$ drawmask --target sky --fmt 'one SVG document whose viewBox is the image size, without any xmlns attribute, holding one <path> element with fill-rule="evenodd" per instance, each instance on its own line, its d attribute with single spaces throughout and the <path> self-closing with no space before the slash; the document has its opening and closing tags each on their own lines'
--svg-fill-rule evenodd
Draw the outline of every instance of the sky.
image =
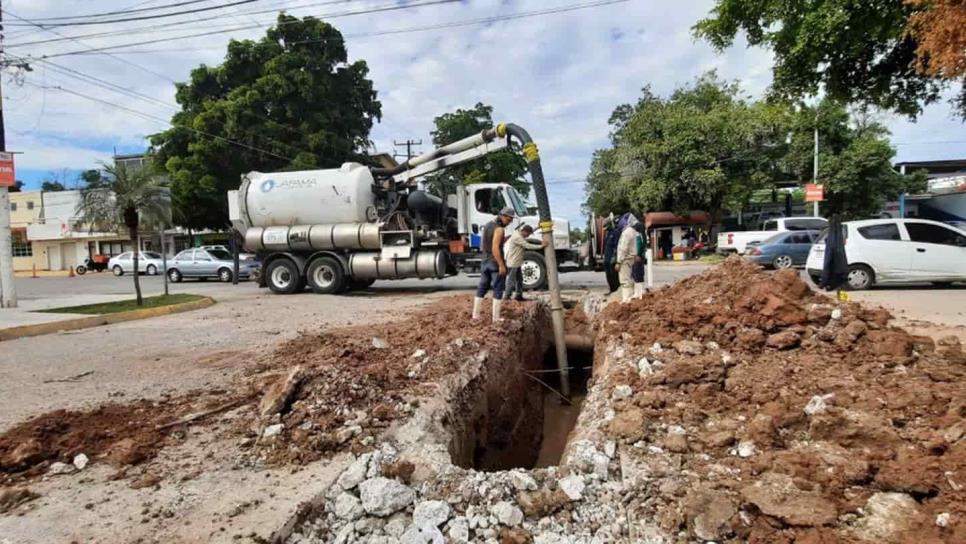
<svg viewBox="0 0 966 544">
<path fill-rule="evenodd" d="M 691 35 L 691 26 L 711 10 L 712 0 L 627 0 L 604 4 L 607 0 L 467 0 L 429 3 L 433 0 L 254 0 L 229 7 L 169 18 L 45 30 L 15 24 L 40 19 L 163 6 L 176 0 L 4 0 L 6 53 L 36 59 L 46 55 L 59 69 L 34 59 L 31 73 L 3 76 L 3 96 L 8 150 L 17 151 L 17 176 L 32 190 L 48 177 L 76 184 L 77 173 L 117 154 L 145 151 L 146 136 L 164 129 L 174 109 L 174 82 L 186 80 L 192 67 L 221 63 L 229 39 L 260 38 L 281 7 L 290 14 L 321 16 L 345 34 L 350 61 L 365 59 L 382 104 L 383 118 L 370 135 L 378 152 L 405 152 L 392 142 L 421 139 L 427 152 L 434 116 L 482 102 L 493 106 L 495 121 L 513 122 L 527 129 L 540 146 L 553 216 L 568 218 L 575 227 L 585 224 L 580 208 L 584 198 L 583 183 L 594 150 L 608 145 L 608 116 L 617 105 L 635 101 L 646 84 L 662 96 L 713 68 L 725 79 L 738 79 L 751 96 L 761 96 L 771 81 L 771 54 L 741 43 L 720 54 Z M 929 106 L 915 122 L 887 114 L 880 116 L 891 130 L 899 161 L 966 158 L 966 125 L 954 117 L 947 102 Z M 64 74 L 65 68 L 138 93 L 135 98 Z M 112 50 L 108 54 L 89 53 L 90 49 L 160 39 L 167 41 Z M 199 0 L 171 11 L 231 4 L 240 0 Z M 395 10 L 350 16 L 346 12 L 402 6 Z M 519 17 L 480 24 L 461 24 L 500 16 Z M 130 32 L 120 36 L 80 36 L 121 30 Z M 184 36 L 217 30 L 226 32 L 190 38 Z M 191 24 L 163 27 L 166 23 L 191 20 Z M 39 44 L 27 43 L 65 37 L 74 38 Z M 88 54 L 50 56 L 81 51 Z M 145 10 L 134 15 L 163 13 Z"/>
</svg>

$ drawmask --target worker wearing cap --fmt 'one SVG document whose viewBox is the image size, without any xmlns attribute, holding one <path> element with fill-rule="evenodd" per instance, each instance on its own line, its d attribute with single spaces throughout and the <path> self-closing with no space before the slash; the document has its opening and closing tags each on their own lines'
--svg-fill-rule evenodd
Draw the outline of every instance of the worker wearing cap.
<svg viewBox="0 0 966 544">
<path fill-rule="evenodd" d="M 529 225 L 523 225 L 512 234 L 506 246 L 506 261 L 509 272 L 507 278 L 507 287 L 504 298 L 509 299 L 512 294 L 516 292 L 515 300 L 520 301 L 525 300 L 523 296 L 522 266 L 526 250 L 539 250 L 545 247 L 547 243 L 532 243 L 527 241 L 528 237 L 532 235 L 534 229 Z"/>
<path fill-rule="evenodd" d="M 494 220 L 484 226 L 481 242 L 481 273 L 477 291 L 473 306 L 472 319 L 479 320 L 484 296 L 489 290 L 493 289 L 492 318 L 494 322 L 501 321 L 501 304 L 504 293 L 507 270 L 503 250 L 505 227 L 511 223 L 516 214 L 513 208 L 505 207 Z"/>
</svg>

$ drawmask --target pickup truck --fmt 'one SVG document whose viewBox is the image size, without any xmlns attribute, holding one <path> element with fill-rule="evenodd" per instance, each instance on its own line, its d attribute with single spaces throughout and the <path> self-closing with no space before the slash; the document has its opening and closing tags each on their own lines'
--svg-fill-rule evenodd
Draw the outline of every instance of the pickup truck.
<svg viewBox="0 0 966 544">
<path fill-rule="evenodd" d="M 779 232 L 805 230 L 820 230 L 827 227 L 828 222 L 825 218 L 811 217 L 796 217 L 786 218 L 767 219 L 762 226 L 762 230 L 726 232 L 718 234 L 716 253 L 724 255 L 735 253 L 743 256 L 749 244 L 759 243 Z"/>
</svg>

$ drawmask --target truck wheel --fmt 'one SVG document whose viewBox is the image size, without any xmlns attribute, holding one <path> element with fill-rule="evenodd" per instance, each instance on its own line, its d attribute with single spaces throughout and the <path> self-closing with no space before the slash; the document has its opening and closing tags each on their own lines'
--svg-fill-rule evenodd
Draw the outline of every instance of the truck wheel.
<svg viewBox="0 0 966 544">
<path fill-rule="evenodd" d="M 307 275 L 308 283 L 313 292 L 320 294 L 334 294 L 342 291 L 343 287 L 346 283 L 346 279 L 341 266 L 336 260 L 330 257 L 321 257 L 312 261 L 307 270 Z"/>
<path fill-rule="evenodd" d="M 536 252 L 530 251 L 525 253 L 523 265 L 521 267 L 521 272 L 524 289 L 529 290 L 543 290 L 547 288 L 547 271 L 545 261 L 542 255 Z"/>
<path fill-rule="evenodd" d="M 266 269 L 267 285 L 275 294 L 290 294 L 298 292 L 304 286 L 303 279 L 299 273 L 298 268 L 294 262 L 286 258 L 280 258 L 271 262 Z"/>
</svg>

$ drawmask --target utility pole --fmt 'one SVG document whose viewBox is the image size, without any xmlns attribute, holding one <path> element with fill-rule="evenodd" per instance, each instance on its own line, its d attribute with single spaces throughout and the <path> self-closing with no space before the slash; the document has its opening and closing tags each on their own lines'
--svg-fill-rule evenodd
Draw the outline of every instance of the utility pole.
<svg viewBox="0 0 966 544">
<path fill-rule="evenodd" d="M 819 133 L 817 125 L 817 113 L 816 115 L 816 127 L 814 131 L 814 147 L 813 170 L 813 183 L 817 185 L 818 183 L 819 153 Z M 817 200 L 813 202 L 813 217 L 819 217 L 819 203 Z"/>
<path fill-rule="evenodd" d="M 0 308 L 13 308 L 17 307 L 16 289 L 14 280 L 10 207 L 8 188 L 4 183 L 0 182 Z M 2 72 L 0 72 L 0 153 L 6 155 L 5 131 L 2 102 Z M 3 55 L 2 40 L 3 27 L 2 22 L 2 6 L 0 6 L 0 55 Z M 0 58 L 0 68 L 5 67 L 5 59 Z"/>
<path fill-rule="evenodd" d="M 406 152 L 405 156 L 407 161 L 411 159 L 414 156 L 412 150 L 412 146 L 422 146 L 422 140 L 415 141 L 415 140 L 408 139 L 403 142 L 399 142 L 393 141 L 393 146 L 406 146 Z M 402 155 L 394 153 L 393 157 L 397 158 Z"/>
</svg>

